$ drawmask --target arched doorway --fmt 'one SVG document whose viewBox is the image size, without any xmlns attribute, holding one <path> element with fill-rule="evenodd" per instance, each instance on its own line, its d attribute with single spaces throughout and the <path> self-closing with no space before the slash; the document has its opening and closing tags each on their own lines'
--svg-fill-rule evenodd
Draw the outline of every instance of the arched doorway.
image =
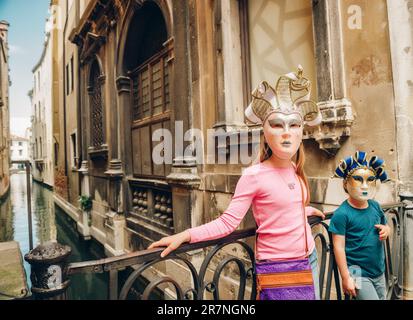
<svg viewBox="0 0 413 320">
<path fill-rule="evenodd" d="M 131 201 L 127 212 L 133 219 L 129 221 L 129 227 L 138 229 L 145 233 L 140 223 L 148 223 L 152 225 L 152 230 L 157 230 L 160 235 L 174 233 L 173 220 L 172 197 L 171 189 L 165 181 L 171 170 L 171 164 L 157 164 L 152 161 L 152 150 L 159 142 L 152 142 L 152 134 L 157 129 L 171 129 L 171 114 L 172 108 L 170 96 L 170 89 L 173 55 L 173 47 L 170 38 L 170 29 L 164 14 L 169 10 L 161 6 L 155 1 L 146 1 L 129 16 L 125 22 L 127 30 L 125 41 L 120 44 L 120 58 L 122 62 L 118 66 L 122 72 L 130 82 L 130 95 L 124 103 L 125 110 L 130 110 L 130 131 L 124 133 L 130 136 L 130 142 L 125 148 L 127 153 L 131 145 L 131 166 L 133 178 L 128 178 L 131 194 Z M 145 235 L 149 238 L 154 237 L 153 232 Z"/>
<path fill-rule="evenodd" d="M 166 44 L 168 39 L 168 31 L 165 19 L 159 6 L 153 1 L 147 1 L 135 12 L 130 22 L 125 45 L 123 61 L 123 68 L 131 81 L 131 97 L 130 101 L 131 119 L 131 130 L 133 161 L 133 175 L 143 177 L 147 176 L 163 178 L 170 173 L 165 165 L 157 165 L 152 162 L 151 156 L 153 147 L 151 139 L 153 131 L 164 128 L 169 130 L 171 109 L 170 92 L 170 75 L 171 71 L 170 58 L 173 49 Z"/>
</svg>

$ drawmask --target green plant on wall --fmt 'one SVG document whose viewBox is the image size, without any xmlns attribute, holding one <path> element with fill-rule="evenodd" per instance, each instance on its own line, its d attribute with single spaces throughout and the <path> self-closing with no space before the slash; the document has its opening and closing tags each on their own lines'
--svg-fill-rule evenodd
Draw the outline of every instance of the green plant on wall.
<svg viewBox="0 0 413 320">
<path fill-rule="evenodd" d="M 88 213 L 88 223 L 90 227 L 91 225 L 91 212 L 93 204 L 92 201 L 92 197 L 83 195 L 79 197 L 79 201 L 81 209 L 86 212 Z"/>
</svg>

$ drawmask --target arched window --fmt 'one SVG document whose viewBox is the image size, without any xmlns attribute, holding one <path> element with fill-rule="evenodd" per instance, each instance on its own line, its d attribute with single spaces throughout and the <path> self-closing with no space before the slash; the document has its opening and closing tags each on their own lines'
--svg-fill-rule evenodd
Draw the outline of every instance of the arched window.
<svg viewBox="0 0 413 320">
<path fill-rule="evenodd" d="M 170 168 L 163 164 L 154 164 L 151 156 L 154 145 L 151 139 L 153 132 L 158 129 L 167 129 L 171 128 L 170 119 L 170 74 L 172 50 L 172 46 L 168 44 L 168 32 L 166 22 L 160 7 L 154 1 L 146 1 L 135 13 L 129 25 L 124 53 L 123 66 L 131 80 L 131 111 L 132 121 L 131 125 L 132 151 L 134 156 L 133 171 L 135 176 L 149 176 L 162 178 L 169 174 Z"/>
<path fill-rule="evenodd" d="M 103 121 L 103 107 L 102 92 L 101 73 L 99 63 L 95 58 L 91 65 L 89 82 L 90 112 L 90 127 L 91 147 L 98 148 L 102 146 L 104 142 Z"/>
<path fill-rule="evenodd" d="M 129 73 L 133 82 L 133 120 L 135 121 L 150 117 L 164 112 L 169 109 L 169 69 L 168 64 L 169 50 L 163 46 L 168 39 L 166 24 L 160 8 L 154 2 L 146 2 L 141 9 L 137 11 L 130 25 L 128 35 L 125 54 L 125 66 Z"/>
</svg>

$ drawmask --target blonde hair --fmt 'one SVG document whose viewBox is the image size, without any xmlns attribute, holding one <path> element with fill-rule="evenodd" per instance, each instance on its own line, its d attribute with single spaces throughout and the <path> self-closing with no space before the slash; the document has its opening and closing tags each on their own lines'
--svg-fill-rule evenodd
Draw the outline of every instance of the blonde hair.
<svg viewBox="0 0 413 320">
<path fill-rule="evenodd" d="M 304 202 L 306 206 L 310 203 L 310 193 L 308 181 L 307 177 L 304 171 L 305 155 L 304 146 L 302 142 L 301 143 L 293 161 L 295 163 L 296 173 L 302 181 L 306 190 L 306 198 Z M 262 138 L 260 144 L 260 149 L 257 160 L 254 163 L 263 162 L 271 157 L 273 153 L 267 142 L 266 143 L 265 138 Z"/>
</svg>

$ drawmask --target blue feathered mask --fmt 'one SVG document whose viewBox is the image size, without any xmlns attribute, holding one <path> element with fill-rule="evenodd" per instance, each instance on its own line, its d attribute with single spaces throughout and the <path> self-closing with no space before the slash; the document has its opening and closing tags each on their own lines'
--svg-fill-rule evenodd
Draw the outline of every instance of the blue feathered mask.
<svg viewBox="0 0 413 320">
<path fill-rule="evenodd" d="M 345 159 L 341 160 L 339 166 L 335 170 L 335 176 L 344 179 L 346 179 L 352 175 L 354 171 L 361 168 L 368 169 L 375 173 L 375 177 L 383 183 L 389 181 L 387 174 L 384 169 L 385 165 L 384 160 L 376 156 L 371 157 L 368 161 L 366 152 L 361 151 L 357 151 L 354 156 L 346 157 Z"/>
</svg>

